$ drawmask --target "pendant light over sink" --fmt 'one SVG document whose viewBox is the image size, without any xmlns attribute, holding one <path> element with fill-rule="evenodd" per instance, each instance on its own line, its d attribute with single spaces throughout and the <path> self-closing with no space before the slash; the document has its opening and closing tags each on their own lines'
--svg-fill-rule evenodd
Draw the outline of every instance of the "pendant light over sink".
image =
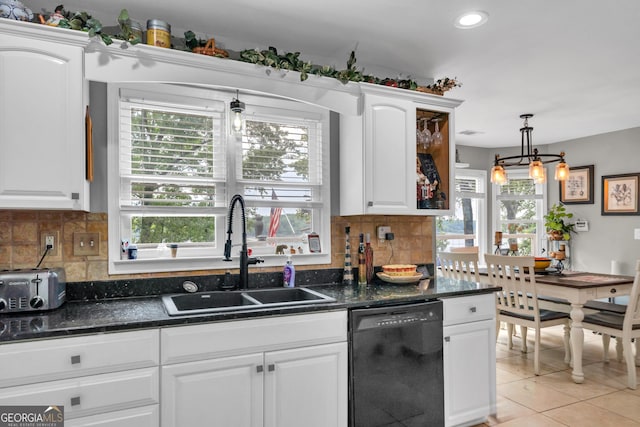
<svg viewBox="0 0 640 427">
<path fill-rule="evenodd" d="M 505 168 L 510 167 L 529 166 L 529 177 L 537 183 L 542 183 L 546 182 L 546 172 L 543 165 L 549 163 L 560 162 L 556 165 L 554 178 L 559 181 L 563 181 L 567 179 L 569 175 L 569 167 L 564 159 L 565 153 L 555 154 L 540 154 L 537 148 L 532 148 L 532 133 L 533 127 L 528 126 L 528 119 L 534 116 L 532 114 L 523 114 L 519 117 L 525 120 L 523 126 L 520 130 L 521 134 L 521 155 L 501 157 L 497 153 L 495 157 L 494 165 L 491 171 L 491 182 L 497 184 L 503 184 L 507 182 L 507 176 Z"/>
<path fill-rule="evenodd" d="M 243 127 L 243 119 L 242 114 L 245 109 L 245 104 L 239 100 L 239 90 L 237 90 L 236 96 L 237 97 L 230 102 L 230 109 L 232 112 L 232 119 L 231 128 L 233 133 L 238 134 L 242 133 Z"/>
</svg>

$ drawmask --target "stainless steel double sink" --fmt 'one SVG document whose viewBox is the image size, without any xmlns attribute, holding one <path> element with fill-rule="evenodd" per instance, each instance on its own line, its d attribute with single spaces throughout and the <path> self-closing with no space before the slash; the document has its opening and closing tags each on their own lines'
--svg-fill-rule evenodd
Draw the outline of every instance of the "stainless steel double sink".
<svg viewBox="0 0 640 427">
<path fill-rule="evenodd" d="M 166 295 L 161 298 L 169 315 L 173 316 L 235 311 L 242 310 L 292 306 L 336 302 L 334 298 L 308 288 L 269 288 L 263 289 L 236 291 L 218 291 L 182 294 Z"/>
</svg>

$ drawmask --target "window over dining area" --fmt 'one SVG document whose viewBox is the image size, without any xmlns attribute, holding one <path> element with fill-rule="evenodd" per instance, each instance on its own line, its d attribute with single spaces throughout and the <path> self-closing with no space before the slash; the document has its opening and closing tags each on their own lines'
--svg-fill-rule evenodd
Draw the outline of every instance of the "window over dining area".
<svg viewBox="0 0 640 427">
<path fill-rule="evenodd" d="M 514 171 L 509 172 L 509 180 L 504 184 L 494 186 L 493 215 L 494 231 L 502 232 L 501 249 L 511 254 L 515 253 L 519 255 L 538 256 L 542 253 L 542 249 L 546 249 L 546 242 L 543 217 L 545 202 L 545 190 L 546 184 L 536 184 L 533 179 L 529 178 L 527 170 L 519 171 Z"/>
</svg>

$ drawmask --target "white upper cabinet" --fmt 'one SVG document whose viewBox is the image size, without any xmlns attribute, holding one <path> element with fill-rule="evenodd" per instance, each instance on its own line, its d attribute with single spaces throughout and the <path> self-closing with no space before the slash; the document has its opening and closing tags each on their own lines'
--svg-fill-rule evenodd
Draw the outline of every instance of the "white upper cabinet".
<svg viewBox="0 0 640 427">
<path fill-rule="evenodd" d="M 404 90 L 362 84 L 364 98 L 362 115 L 340 115 L 340 215 L 382 214 L 405 215 L 443 215 L 451 212 L 455 198 L 454 173 L 455 156 L 454 125 L 454 109 L 461 101 Z M 418 144 L 416 131 L 426 126 L 435 132 L 436 121 L 442 137 L 441 143 Z"/>
<path fill-rule="evenodd" d="M 12 21 L 0 22 L 0 208 L 35 209 L 64 209 L 89 210 L 89 185 L 85 178 L 85 101 L 87 94 L 83 77 L 83 48 L 45 39 L 51 30 L 43 32 L 40 27 L 32 24 L 19 27 Z"/>
</svg>

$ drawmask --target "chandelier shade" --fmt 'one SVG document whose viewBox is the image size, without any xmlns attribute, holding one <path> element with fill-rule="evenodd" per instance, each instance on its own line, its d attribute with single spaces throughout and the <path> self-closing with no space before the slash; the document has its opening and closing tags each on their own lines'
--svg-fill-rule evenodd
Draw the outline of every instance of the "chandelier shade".
<svg viewBox="0 0 640 427">
<path fill-rule="evenodd" d="M 521 151 L 520 155 L 508 156 L 502 157 L 497 154 L 495 156 L 494 165 L 491 171 L 491 182 L 497 184 L 503 184 L 507 182 L 507 177 L 506 168 L 511 167 L 519 167 L 528 166 L 529 170 L 529 177 L 537 183 L 542 183 L 546 182 L 546 172 L 544 165 L 550 163 L 559 162 L 555 170 L 554 179 L 561 181 L 566 180 L 569 175 L 569 167 L 564 159 L 565 153 L 561 152 L 558 154 L 545 154 L 539 153 L 537 148 L 533 148 L 532 139 L 532 135 L 533 127 L 529 126 L 528 119 L 534 116 L 532 114 L 523 114 L 519 117 L 525 120 L 522 128 L 520 128 L 521 138 Z"/>
</svg>

